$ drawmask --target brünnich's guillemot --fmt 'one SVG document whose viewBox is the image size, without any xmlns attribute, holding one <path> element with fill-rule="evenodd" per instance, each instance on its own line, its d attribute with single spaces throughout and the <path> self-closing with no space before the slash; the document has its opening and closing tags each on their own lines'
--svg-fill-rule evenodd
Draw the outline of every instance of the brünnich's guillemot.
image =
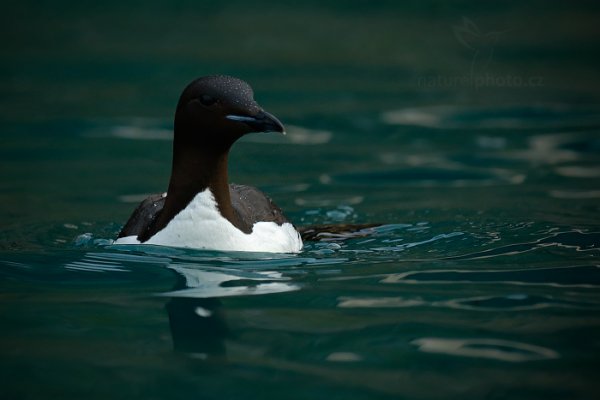
<svg viewBox="0 0 600 400">
<path fill-rule="evenodd" d="M 227 163 L 230 149 L 234 142 L 246 134 L 253 132 L 275 132 L 284 133 L 284 127 L 278 119 L 265 111 L 254 101 L 252 88 L 244 81 L 228 76 L 207 76 L 195 80 L 186 87 L 180 97 L 175 113 L 172 170 L 167 193 L 149 196 L 137 207 L 117 237 L 116 244 L 149 244 L 229 251 L 275 252 L 300 252 L 303 244 L 299 233 L 273 201 L 257 189 L 249 186 L 229 184 Z"/>
</svg>

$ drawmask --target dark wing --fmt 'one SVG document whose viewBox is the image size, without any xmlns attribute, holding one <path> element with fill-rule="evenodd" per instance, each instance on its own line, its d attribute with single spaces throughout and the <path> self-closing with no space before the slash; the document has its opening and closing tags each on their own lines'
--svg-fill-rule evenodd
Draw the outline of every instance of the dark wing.
<svg viewBox="0 0 600 400">
<path fill-rule="evenodd" d="M 285 216 L 280 208 L 269 198 L 263 193 L 254 187 L 234 184 L 230 184 L 230 194 L 233 207 L 244 227 L 243 231 L 247 233 L 251 232 L 253 224 L 260 221 L 275 222 L 280 225 L 289 221 Z M 304 241 L 341 241 L 353 238 L 367 236 L 375 232 L 372 228 L 383 225 L 378 223 L 369 223 L 367 224 L 332 224 L 316 225 L 301 227 L 296 227 Z"/>
<path fill-rule="evenodd" d="M 118 238 L 130 236 L 139 236 L 148 230 L 152 223 L 158 217 L 164 206 L 166 197 L 161 194 L 153 194 L 148 197 L 139 204 L 119 234 Z"/>
<path fill-rule="evenodd" d="M 243 230 L 248 233 L 252 231 L 252 226 L 257 222 L 274 222 L 280 225 L 284 223 L 289 222 L 279 207 L 269 198 L 263 193 L 254 187 L 234 184 L 229 184 L 232 205 L 240 221 L 243 225 Z"/>
</svg>

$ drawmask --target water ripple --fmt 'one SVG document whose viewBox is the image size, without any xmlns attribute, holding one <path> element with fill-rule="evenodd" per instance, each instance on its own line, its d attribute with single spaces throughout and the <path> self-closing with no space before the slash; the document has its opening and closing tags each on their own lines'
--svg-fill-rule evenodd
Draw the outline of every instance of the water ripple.
<svg viewBox="0 0 600 400">
<path fill-rule="evenodd" d="M 421 296 L 410 298 L 400 296 L 392 297 L 365 297 L 343 296 L 338 298 L 338 308 L 398 308 L 421 307 L 431 307 L 457 309 L 473 311 L 492 311 L 511 312 L 535 310 L 550 308 L 562 308 L 591 310 L 600 308 L 600 304 L 559 300 L 551 296 L 530 295 L 523 293 L 514 293 L 514 294 L 494 296 L 479 296 L 464 298 L 428 301 Z"/>
<path fill-rule="evenodd" d="M 286 124 L 286 136 L 274 135 L 271 133 L 260 133 L 244 137 L 242 141 L 257 143 L 270 143 L 277 144 L 288 143 L 296 145 L 321 145 L 330 142 L 333 136 L 332 132 L 328 130 L 311 129 L 299 126 Z"/>
<path fill-rule="evenodd" d="M 464 235 L 464 232 L 452 232 L 445 234 L 439 234 L 425 240 L 407 243 L 392 246 L 382 247 L 376 247 L 372 249 L 375 251 L 403 251 L 410 248 L 438 241 L 443 239 L 447 239 L 455 237 Z M 393 242 L 402 240 L 404 239 L 388 239 L 383 242 Z"/>
<path fill-rule="evenodd" d="M 110 251 L 105 251 L 85 252 L 81 258 L 64 263 L 64 269 L 83 272 L 134 272 L 135 268 L 144 267 L 167 266 L 172 261 L 169 257 L 153 255 L 141 252 L 131 252 L 127 251 L 123 252 L 113 252 L 109 250 L 116 246 L 106 245 L 102 248 Z"/>
<path fill-rule="evenodd" d="M 600 266 L 573 266 L 572 267 L 542 268 L 474 271 L 470 270 L 447 270 L 413 271 L 391 274 L 382 279 L 381 283 L 395 284 L 399 283 L 414 284 L 485 283 L 490 284 L 525 285 L 538 286 L 594 288 L 600 287 Z"/>
<path fill-rule="evenodd" d="M 461 339 L 439 338 L 426 337 L 412 341 L 411 344 L 416 345 L 421 352 L 434 353 L 465 357 L 494 359 L 499 361 L 514 362 L 521 362 L 539 360 L 546 360 L 559 358 L 560 356 L 556 351 L 539 346 L 523 343 L 498 339 Z"/>
<path fill-rule="evenodd" d="M 585 107 L 562 104 L 547 104 L 545 105 L 522 105 L 501 107 L 497 106 L 492 107 L 458 106 L 453 105 L 413 108 L 406 108 L 384 112 L 381 116 L 382 122 L 391 125 L 417 126 L 438 129 L 526 129 L 583 127 L 596 127 L 600 125 L 600 115 L 596 107 Z"/>
<path fill-rule="evenodd" d="M 330 177 L 335 184 L 346 184 L 370 186 L 384 185 L 389 186 L 404 186 L 409 185 L 421 187 L 435 187 L 439 186 L 452 187 L 475 187 L 501 185 L 515 185 L 522 184 L 527 177 L 523 174 L 500 168 L 485 168 L 477 169 L 465 165 L 460 167 L 448 168 L 422 167 L 414 167 L 397 170 L 393 169 L 335 174 Z"/>
<path fill-rule="evenodd" d="M 555 233 L 550 236 L 539 239 L 533 242 L 518 243 L 499 247 L 483 251 L 458 256 L 448 257 L 446 259 L 458 260 L 465 259 L 480 259 L 501 256 L 521 254 L 527 252 L 541 248 L 550 247 L 558 247 L 572 249 L 579 252 L 592 251 L 600 251 L 600 232 L 584 232 L 575 230 L 573 231 Z"/>
</svg>

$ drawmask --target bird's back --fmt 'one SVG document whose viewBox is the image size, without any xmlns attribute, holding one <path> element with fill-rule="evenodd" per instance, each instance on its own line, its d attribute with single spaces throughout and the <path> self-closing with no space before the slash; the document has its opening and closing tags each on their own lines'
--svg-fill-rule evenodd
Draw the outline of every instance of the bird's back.
<svg viewBox="0 0 600 400">
<path fill-rule="evenodd" d="M 250 186 L 234 184 L 230 184 L 229 187 L 232 206 L 243 228 L 242 230 L 247 233 L 251 232 L 253 225 L 257 222 L 274 222 L 280 225 L 289 222 L 279 207 L 268 197 L 262 192 L 254 187 Z"/>
</svg>

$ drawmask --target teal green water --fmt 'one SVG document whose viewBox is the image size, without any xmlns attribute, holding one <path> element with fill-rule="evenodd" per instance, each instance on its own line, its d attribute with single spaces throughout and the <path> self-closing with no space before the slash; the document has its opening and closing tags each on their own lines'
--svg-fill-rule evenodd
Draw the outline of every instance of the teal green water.
<svg viewBox="0 0 600 400">
<path fill-rule="evenodd" d="M 154 399 L 593 399 L 598 390 L 600 337 L 600 106 L 598 4 L 585 1 L 551 5 L 545 2 L 308 2 L 106 2 L 98 3 L 22 2 L 8 4 L 0 19 L 2 51 L 0 55 L 0 179 L 0 397 L 4 399 L 79 398 Z M 296 224 L 379 222 L 385 224 L 358 237 L 309 243 L 300 255 L 225 253 L 145 246 L 115 246 L 110 243 L 141 197 L 165 189 L 169 175 L 171 117 L 180 91 L 193 77 L 215 73 L 238 75 L 253 85 L 257 101 L 287 124 L 287 137 L 260 134 L 246 137 L 232 149 L 230 171 L 233 181 L 257 186 L 269 194 Z"/>
</svg>

